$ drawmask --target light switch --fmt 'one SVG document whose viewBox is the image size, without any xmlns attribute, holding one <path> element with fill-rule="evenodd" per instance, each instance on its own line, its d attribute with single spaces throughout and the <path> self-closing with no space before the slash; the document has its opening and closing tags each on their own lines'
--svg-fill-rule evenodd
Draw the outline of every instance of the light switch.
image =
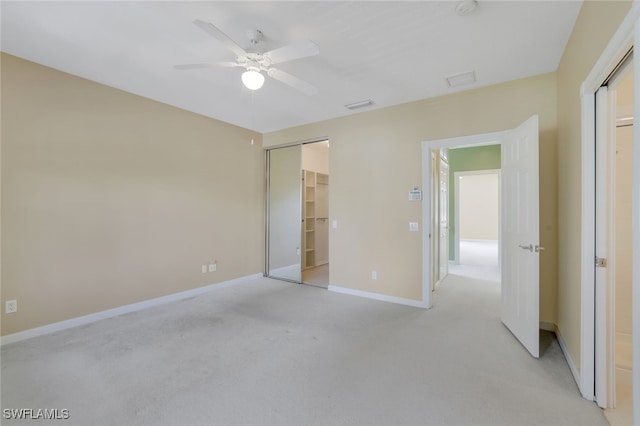
<svg viewBox="0 0 640 426">
<path fill-rule="evenodd" d="M 337 229 L 337 220 L 333 220 L 332 223 L 332 227 L 333 229 Z"/>
<path fill-rule="evenodd" d="M 419 226 L 418 222 L 411 222 L 410 221 L 409 226 L 410 231 L 415 232 L 419 230 Z"/>
</svg>

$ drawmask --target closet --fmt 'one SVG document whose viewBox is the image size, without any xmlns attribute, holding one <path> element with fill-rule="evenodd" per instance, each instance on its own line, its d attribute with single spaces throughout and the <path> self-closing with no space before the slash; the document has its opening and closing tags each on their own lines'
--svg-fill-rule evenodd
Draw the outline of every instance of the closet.
<svg viewBox="0 0 640 426">
<path fill-rule="evenodd" d="M 265 275 L 272 278 L 328 288 L 329 282 L 329 141 L 323 141 L 267 149 L 266 154 L 267 178 L 266 187 L 266 226 Z"/>
<path fill-rule="evenodd" d="M 302 231 L 303 241 L 304 255 L 302 260 L 303 270 L 327 264 L 328 262 L 328 198 L 329 176 L 326 174 L 303 169 L 303 203 L 302 207 L 303 215 L 303 233 Z"/>
</svg>

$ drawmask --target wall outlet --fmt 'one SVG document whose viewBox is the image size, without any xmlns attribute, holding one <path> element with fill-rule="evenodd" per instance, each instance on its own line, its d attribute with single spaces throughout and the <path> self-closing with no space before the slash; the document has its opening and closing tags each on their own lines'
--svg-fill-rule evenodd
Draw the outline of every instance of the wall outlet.
<svg viewBox="0 0 640 426">
<path fill-rule="evenodd" d="M 8 314 L 17 312 L 17 300 L 13 299 L 15 300 L 7 300 L 5 303 L 5 313 Z"/>
<path fill-rule="evenodd" d="M 378 274 L 376 270 L 372 270 L 371 273 L 371 279 L 373 280 L 377 280 L 378 276 Z"/>
<path fill-rule="evenodd" d="M 204 273 L 202 274 L 207 273 L 207 265 L 202 265 L 201 270 L 201 272 Z"/>
<path fill-rule="evenodd" d="M 215 272 L 217 269 L 217 262 L 213 262 L 208 265 L 208 271 L 211 272 Z"/>
</svg>

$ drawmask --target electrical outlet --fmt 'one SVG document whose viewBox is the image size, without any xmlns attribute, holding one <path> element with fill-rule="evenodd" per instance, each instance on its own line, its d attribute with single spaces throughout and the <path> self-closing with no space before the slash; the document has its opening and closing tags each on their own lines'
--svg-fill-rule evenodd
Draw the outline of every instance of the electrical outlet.
<svg viewBox="0 0 640 426">
<path fill-rule="evenodd" d="M 207 273 L 207 265 L 202 265 L 201 270 L 201 272 L 204 273 L 202 274 Z"/>
<path fill-rule="evenodd" d="M 208 269 L 209 272 L 215 272 L 217 269 L 217 262 L 214 262 L 209 264 Z"/>
<path fill-rule="evenodd" d="M 8 314 L 17 312 L 17 300 L 13 299 L 15 300 L 7 300 L 5 303 L 5 313 Z"/>
<path fill-rule="evenodd" d="M 378 276 L 377 272 L 376 270 L 372 270 L 371 275 L 371 279 L 373 280 L 377 280 Z"/>
</svg>

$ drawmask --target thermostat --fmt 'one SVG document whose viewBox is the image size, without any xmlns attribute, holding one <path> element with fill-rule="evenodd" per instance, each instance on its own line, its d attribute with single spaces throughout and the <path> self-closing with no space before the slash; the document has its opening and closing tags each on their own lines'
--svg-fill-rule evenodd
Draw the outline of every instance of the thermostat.
<svg viewBox="0 0 640 426">
<path fill-rule="evenodd" d="M 422 199 L 422 191 L 417 188 L 419 187 L 416 187 L 412 189 L 414 190 L 409 191 L 409 201 L 421 201 Z"/>
</svg>

